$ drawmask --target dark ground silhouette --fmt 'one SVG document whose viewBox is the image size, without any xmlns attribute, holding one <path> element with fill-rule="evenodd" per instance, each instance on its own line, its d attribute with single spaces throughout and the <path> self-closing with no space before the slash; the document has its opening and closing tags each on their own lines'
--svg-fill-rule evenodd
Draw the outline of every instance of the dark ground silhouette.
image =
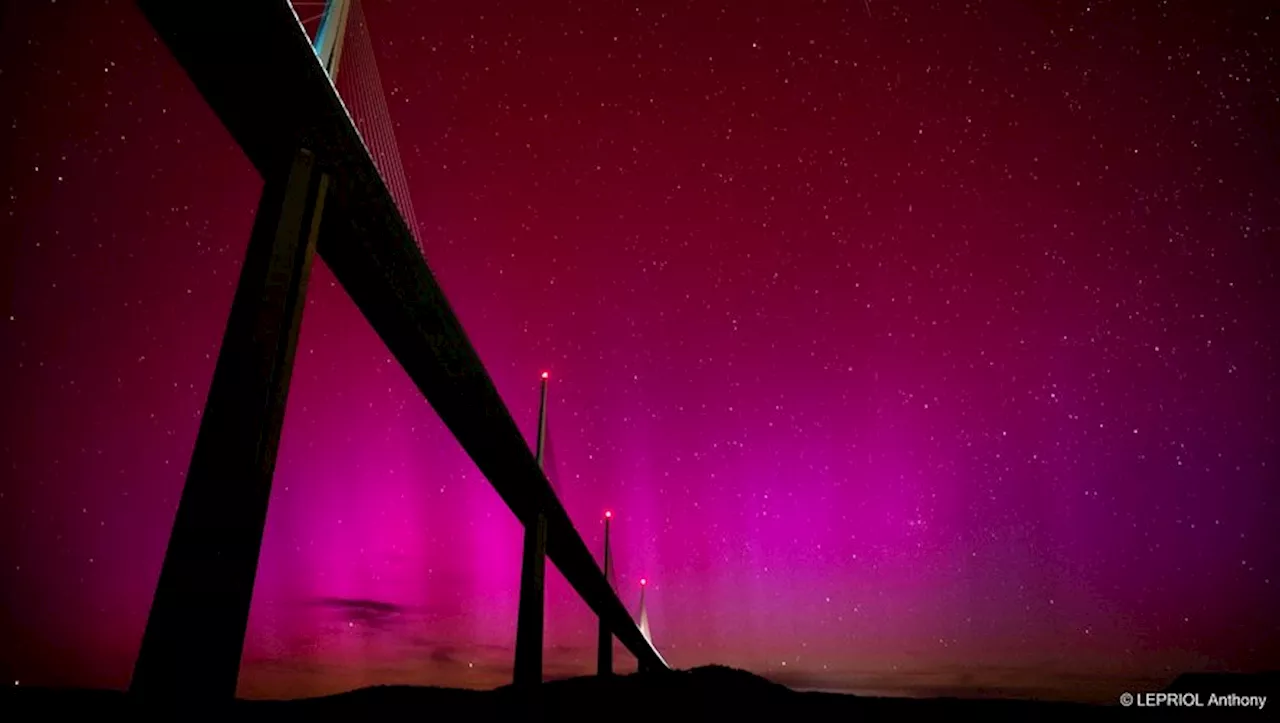
<svg viewBox="0 0 1280 723">
<path fill-rule="evenodd" d="M 1043 701 L 879 698 L 828 693 L 798 692 L 743 671 L 716 665 L 671 673 L 619 676 L 609 679 L 586 677 L 545 683 L 540 690 L 540 701 L 535 704 L 510 687 L 487 691 L 401 686 L 372 687 L 332 696 L 289 701 L 237 701 L 218 711 L 205 706 L 166 710 L 148 709 L 120 691 L 8 688 L 0 697 L 0 717 L 6 721 L 68 719 L 148 720 L 198 718 L 202 720 L 375 720 L 377 716 L 406 715 L 424 720 L 461 721 L 534 720 L 603 723 L 641 721 L 645 723 L 765 721 L 971 720 L 975 721 L 1106 720 L 1274 720 L 1272 692 L 1276 691 L 1280 675 L 1183 675 L 1167 691 L 1214 693 L 1260 694 L 1269 696 L 1265 709 L 1191 708 L 1187 709 L 1120 707 Z"/>
</svg>

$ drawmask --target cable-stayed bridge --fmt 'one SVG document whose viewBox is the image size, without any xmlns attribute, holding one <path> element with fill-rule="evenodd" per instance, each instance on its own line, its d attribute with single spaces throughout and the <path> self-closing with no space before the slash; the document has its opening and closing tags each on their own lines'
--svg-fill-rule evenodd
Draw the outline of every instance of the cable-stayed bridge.
<svg viewBox="0 0 1280 723">
<path fill-rule="evenodd" d="M 548 556 L 600 620 L 598 667 L 603 676 L 612 672 L 612 640 L 615 636 L 637 659 L 642 672 L 669 668 L 651 641 L 642 599 L 639 625 L 611 585 L 606 514 L 606 554 L 599 565 L 574 526 L 544 470 L 547 436 L 545 375 L 536 453 L 529 449 L 427 264 L 360 0 L 288 3 L 284 0 L 228 0 L 209 13 L 167 0 L 138 0 L 144 15 L 263 178 L 263 191 L 130 689 L 142 697 L 216 701 L 234 698 L 270 490 L 311 263 L 317 252 L 447 427 L 525 528 L 514 675 L 517 685 L 536 686 L 542 679 L 544 564 Z"/>
</svg>

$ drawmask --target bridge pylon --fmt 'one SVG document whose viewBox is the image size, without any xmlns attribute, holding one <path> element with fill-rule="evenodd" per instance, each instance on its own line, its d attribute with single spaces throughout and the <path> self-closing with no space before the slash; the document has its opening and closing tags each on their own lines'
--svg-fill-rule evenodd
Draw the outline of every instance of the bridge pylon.
<svg viewBox="0 0 1280 723">
<path fill-rule="evenodd" d="M 522 565 L 513 682 L 520 687 L 537 686 L 542 682 L 545 614 L 545 571 L 547 536 L 547 518 L 540 508 L 531 524 L 526 525 L 523 543 Z M 539 468 L 543 468 L 545 460 L 548 388 L 549 374 L 544 371 L 541 376 L 541 397 L 537 437 L 536 460 Z"/>
<path fill-rule="evenodd" d="M 129 690 L 138 696 L 196 702 L 234 700 L 277 454 L 308 281 L 329 182 L 311 151 L 298 150 L 289 165 L 264 176 L 264 186 L 194 449 Z"/>
<path fill-rule="evenodd" d="M 613 641 L 613 636 L 605 620 L 600 618 L 598 631 L 597 676 L 607 677 L 612 675 Z M 613 581 L 610 542 L 610 525 L 612 518 L 612 512 L 607 510 L 604 514 L 604 540 L 603 569 L 606 580 L 612 585 Z"/>
</svg>

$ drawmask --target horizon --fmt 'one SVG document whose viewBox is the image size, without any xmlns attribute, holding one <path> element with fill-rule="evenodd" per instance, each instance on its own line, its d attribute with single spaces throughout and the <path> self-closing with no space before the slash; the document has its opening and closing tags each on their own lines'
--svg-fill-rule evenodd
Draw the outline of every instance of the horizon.
<svg viewBox="0 0 1280 723">
<path fill-rule="evenodd" d="M 900 700 L 1015 701 L 1046 703 L 1066 703 L 1114 707 L 1119 699 L 1114 690 L 1117 681 L 1111 676 L 1096 676 L 1091 688 L 1073 688 L 1074 695 L 1063 696 L 1061 687 L 1045 684 L 1052 676 L 1028 677 L 1020 683 L 1011 682 L 1007 675 L 1009 671 L 987 671 L 988 677 L 965 670 L 964 684 L 956 684 L 955 676 L 938 676 L 926 671 L 915 671 L 913 675 L 934 679 L 916 684 L 881 687 L 888 679 L 883 671 L 866 671 L 846 679 L 844 683 L 823 687 L 815 680 L 798 679 L 783 672 L 760 673 L 713 663 L 674 671 L 688 673 L 718 668 L 748 673 L 762 681 L 781 685 L 797 693 L 819 693 L 862 698 L 875 698 Z M 456 687 L 434 682 L 409 682 L 387 681 L 332 690 L 290 695 L 237 696 L 237 700 L 282 702 L 312 700 L 387 687 L 402 688 L 432 688 L 492 692 L 510 688 L 512 684 L 508 678 L 490 685 Z M 1165 691 L 1178 679 L 1188 675 L 1195 676 L 1203 673 L 1179 673 L 1171 677 L 1128 680 L 1123 690 L 1141 693 Z M 584 669 L 576 672 L 548 675 L 544 682 L 549 683 L 597 679 L 596 671 Z M 1210 671 L 1207 675 L 1251 678 L 1260 675 L 1275 676 L 1279 671 L 1262 671 L 1254 673 L 1223 673 Z M 1088 676 L 1066 675 L 1078 684 Z M 952 678 L 953 684 L 944 685 L 946 677 Z M 630 671 L 618 675 L 629 676 L 637 674 Z"/>
<path fill-rule="evenodd" d="M 1280 670 L 1280 545 L 1268 542 L 1280 501 L 1280 282 L 1276 49 L 1260 39 L 1278 17 L 1244 6 L 975 3 L 678 3 L 607 8 L 560 0 L 533 8 L 360 0 L 369 43 L 351 43 L 336 82 L 442 287 L 525 440 L 535 440 L 540 382 L 548 382 L 548 476 L 589 551 L 599 560 L 608 509 L 617 595 L 635 618 L 642 588 L 654 645 L 675 668 L 720 664 L 826 687 L 856 683 L 877 690 L 1049 690 L 1092 698 L 1183 672 Z M 29 684 L 122 689 L 132 676 L 263 184 L 254 168 L 132 1 L 13 3 L 0 26 L 0 143 L 4 308 L 0 321 L 0 395 L 7 403 L 0 457 L 0 675 Z M 240 696 L 406 681 L 476 686 L 511 674 L 524 531 L 325 264 L 317 257 L 310 277 L 239 676 Z M 593 669 L 597 618 L 553 565 L 547 565 L 544 674 Z M 615 669 L 633 671 L 636 660 L 615 642 Z"/>
</svg>

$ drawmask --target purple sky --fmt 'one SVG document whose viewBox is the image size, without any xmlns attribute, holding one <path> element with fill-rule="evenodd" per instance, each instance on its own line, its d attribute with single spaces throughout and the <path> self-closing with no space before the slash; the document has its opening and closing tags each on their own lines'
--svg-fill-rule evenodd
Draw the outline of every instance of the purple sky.
<svg viewBox="0 0 1280 723">
<path fill-rule="evenodd" d="M 1280 550 L 1273 533 L 1280 500 L 1277 387 L 1280 106 L 1279 18 L 1261 3 L 905 2 L 367 3 L 368 21 L 427 258 L 516 419 L 533 437 L 539 371 L 551 370 L 551 422 L 561 497 L 590 547 L 599 550 L 602 510 L 613 508 L 617 583 L 633 610 L 644 575 L 655 642 L 674 666 L 729 663 L 799 686 L 916 693 L 1001 690 L 1105 701 L 1124 689 L 1153 689 L 1184 669 L 1280 669 Z M 261 184 L 252 168 L 130 2 L 29 2 L 0 9 L 0 240 L 4 311 L 0 324 L 0 675 L 30 684 L 127 685 L 183 482 Z M 522 530 L 320 262 L 312 277 L 242 666 L 241 695 L 293 697 L 391 681 L 489 687 L 510 679 Z M 596 620 L 556 572 L 548 573 L 548 675 L 592 671 Z"/>
</svg>

